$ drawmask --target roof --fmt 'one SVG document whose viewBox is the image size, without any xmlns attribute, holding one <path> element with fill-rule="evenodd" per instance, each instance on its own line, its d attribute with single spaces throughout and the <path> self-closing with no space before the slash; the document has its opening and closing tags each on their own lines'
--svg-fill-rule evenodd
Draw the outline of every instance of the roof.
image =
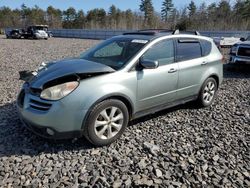
<svg viewBox="0 0 250 188">
<path fill-rule="evenodd" d="M 30 27 L 48 27 L 48 25 L 30 25 Z"/>
<path fill-rule="evenodd" d="M 124 33 L 123 36 L 126 36 L 130 38 L 137 38 L 147 40 L 152 40 L 152 39 L 164 36 L 174 35 L 181 34 L 186 34 L 200 36 L 200 33 L 197 31 L 183 31 L 175 30 L 157 29 L 148 29 L 146 30 L 141 30 L 132 32 Z"/>
</svg>

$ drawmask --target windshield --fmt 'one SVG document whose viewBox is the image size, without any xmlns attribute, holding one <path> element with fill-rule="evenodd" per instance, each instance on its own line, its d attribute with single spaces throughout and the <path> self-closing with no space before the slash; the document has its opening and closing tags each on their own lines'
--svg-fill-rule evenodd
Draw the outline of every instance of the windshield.
<svg viewBox="0 0 250 188">
<path fill-rule="evenodd" d="M 114 38 L 108 40 L 93 48 L 89 50 L 80 56 L 80 58 L 91 61 L 97 62 L 112 67 L 113 69 L 118 70 L 122 68 L 135 54 L 140 51 L 144 45 L 149 41 L 145 40 L 140 40 L 124 38 Z"/>
<path fill-rule="evenodd" d="M 41 26 L 35 26 L 34 29 L 37 30 L 42 30 L 47 31 L 47 27 Z"/>
</svg>

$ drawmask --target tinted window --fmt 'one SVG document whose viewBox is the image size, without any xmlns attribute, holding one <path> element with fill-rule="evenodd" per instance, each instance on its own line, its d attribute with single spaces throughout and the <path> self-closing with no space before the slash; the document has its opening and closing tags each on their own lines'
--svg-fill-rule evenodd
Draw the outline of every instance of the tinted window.
<svg viewBox="0 0 250 188">
<path fill-rule="evenodd" d="M 212 46 L 211 42 L 204 40 L 200 40 L 200 41 L 202 48 L 202 56 L 206 56 L 210 54 L 212 47 Z"/>
<path fill-rule="evenodd" d="M 179 39 L 177 42 L 177 60 L 180 61 L 184 61 L 193 59 L 201 57 L 201 47 L 199 41 L 195 39 Z"/>
<path fill-rule="evenodd" d="M 174 45 L 173 40 L 164 40 L 152 46 L 143 56 L 144 59 L 149 60 L 158 61 L 160 66 L 172 63 L 174 62 Z"/>
</svg>

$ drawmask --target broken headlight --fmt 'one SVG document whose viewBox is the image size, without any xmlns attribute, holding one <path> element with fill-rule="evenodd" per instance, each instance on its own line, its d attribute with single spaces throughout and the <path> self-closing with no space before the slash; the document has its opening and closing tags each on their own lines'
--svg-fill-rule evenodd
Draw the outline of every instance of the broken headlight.
<svg viewBox="0 0 250 188">
<path fill-rule="evenodd" d="M 42 91 L 40 96 L 42 99 L 51 100 L 57 100 L 61 99 L 66 96 L 68 95 L 78 87 L 79 83 L 78 81 L 70 81 L 72 82 L 68 82 L 54 86 L 47 88 Z"/>
</svg>

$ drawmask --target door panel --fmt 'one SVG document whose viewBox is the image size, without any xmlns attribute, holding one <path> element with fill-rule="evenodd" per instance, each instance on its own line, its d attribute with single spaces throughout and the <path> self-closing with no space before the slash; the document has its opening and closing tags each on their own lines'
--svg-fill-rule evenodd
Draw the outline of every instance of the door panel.
<svg viewBox="0 0 250 188">
<path fill-rule="evenodd" d="M 199 91 L 200 87 L 200 79 L 206 69 L 206 64 L 207 62 L 205 57 L 202 57 L 202 53 L 201 46 L 199 40 L 190 38 L 180 38 L 176 41 L 177 47 L 177 55 L 176 55 L 179 67 L 179 79 L 178 86 L 177 99 L 181 99 L 195 95 L 197 95 Z"/>
<path fill-rule="evenodd" d="M 138 82 L 137 91 L 137 98 L 138 106 L 139 110 L 144 110 L 162 104 L 174 101 L 176 97 L 177 84 L 178 80 L 178 64 L 174 62 L 174 40 L 164 40 L 157 43 L 150 48 L 142 57 L 142 59 L 154 61 L 158 61 L 160 66 L 156 69 L 144 69 L 137 72 L 137 84 Z"/>
<path fill-rule="evenodd" d="M 205 58 L 199 58 L 197 59 L 187 61 L 179 62 L 179 74 L 178 91 L 177 95 L 179 100 L 180 99 L 184 98 L 198 94 L 200 87 L 200 77 L 201 79 L 204 72 L 204 68 L 207 66 L 202 66 L 201 64 L 203 63 L 204 59 Z"/>
<path fill-rule="evenodd" d="M 176 98 L 176 93 L 178 77 L 178 71 L 172 72 L 173 69 L 178 70 L 178 63 L 162 66 L 156 69 L 146 69 L 137 72 L 138 92 L 137 90 L 138 105 L 138 109 L 142 110 L 146 109 L 162 104 L 174 101 Z"/>
</svg>

